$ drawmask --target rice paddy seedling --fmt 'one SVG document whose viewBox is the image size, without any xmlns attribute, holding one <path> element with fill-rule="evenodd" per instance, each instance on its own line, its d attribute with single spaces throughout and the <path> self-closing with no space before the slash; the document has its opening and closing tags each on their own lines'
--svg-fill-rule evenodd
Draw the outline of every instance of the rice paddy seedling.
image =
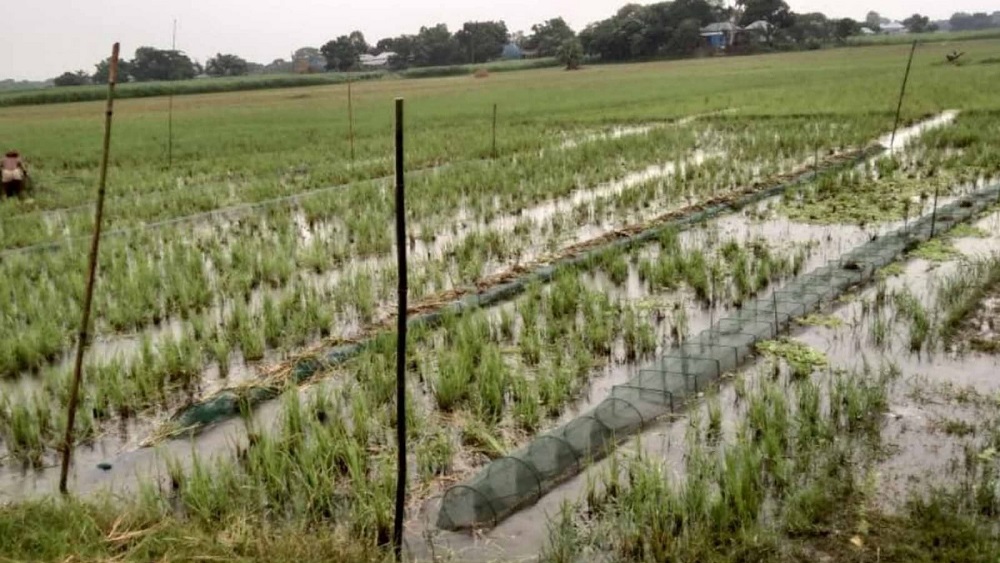
<svg viewBox="0 0 1000 563">
<path fill-rule="evenodd" d="M 539 393 L 535 382 L 519 377 L 512 380 L 512 392 L 513 414 L 516 425 L 522 430 L 529 433 L 537 431 L 541 425 L 542 415 Z"/>
<path fill-rule="evenodd" d="M 452 465 L 452 459 L 455 453 L 452 438 L 446 432 L 440 431 L 434 433 L 417 443 L 416 454 L 419 473 L 422 479 L 429 480 L 435 477 L 449 473 Z"/>
</svg>

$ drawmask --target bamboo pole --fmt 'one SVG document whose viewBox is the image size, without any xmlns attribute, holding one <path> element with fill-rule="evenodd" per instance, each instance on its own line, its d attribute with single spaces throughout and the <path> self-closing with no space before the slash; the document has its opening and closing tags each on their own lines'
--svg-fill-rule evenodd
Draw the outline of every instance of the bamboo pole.
<svg viewBox="0 0 1000 563">
<path fill-rule="evenodd" d="M 102 156 L 93 235 L 89 255 L 86 288 L 74 366 L 74 372 L 69 400 L 65 435 L 62 447 L 63 452 L 59 488 L 61 493 L 66 494 L 68 475 L 74 441 L 73 434 L 81 381 L 83 356 L 88 342 L 91 306 L 97 266 L 105 195 L 112 126 L 114 97 L 117 79 L 120 45 L 114 43 L 109 71 L 108 88 Z"/>
<path fill-rule="evenodd" d="M 348 83 L 347 81 L 348 89 L 348 107 L 349 129 L 350 157 L 353 164 L 355 158 L 355 144 L 354 123 L 353 108 L 352 85 L 352 80 L 350 75 L 348 72 Z"/>
<path fill-rule="evenodd" d="M 168 99 L 168 168 L 172 168 L 173 126 L 173 90 L 171 87 Z M 172 50 L 176 51 L 177 20 L 173 19 L 172 44 Z M 173 77 L 171 68 L 171 78 Z"/>
<path fill-rule="evenodd" d="M 497 116 L 498 110 L 497 105 L 495 102 L 493 105 L 492 122 L 492 143 L 491 156 L 494 160 L 497 156 Z"/>
<path fill-rule="evenodd" d="M 893 129 L 890 142 L 889 151 L 891 157 L 894 147 L 894 142 L 899 122 L 901 112 L 901 108 L 903 101 L 914 54 L 917 43 L 915 39 L 912 44 L 901 88 L 896 111 Z"/>
</svg>

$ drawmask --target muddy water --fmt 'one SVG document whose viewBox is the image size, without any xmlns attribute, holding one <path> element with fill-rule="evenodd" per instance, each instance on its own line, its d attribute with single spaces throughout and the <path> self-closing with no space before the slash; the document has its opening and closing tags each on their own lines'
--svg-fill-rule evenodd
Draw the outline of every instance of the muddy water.
<svg viewBox="0 0 1000 563">
<path fill-rule="evenodd" d="M 557 147 L 562 150 L 571 149 L 583 144 L 600 141 L 617 139 L 630 136 L 645 135 L 655 130 L 672 126 L 684 126 L 689 125 L 695 121 L 702 118 L 734 113 L 737 108 L 731 108 L 722 110 L 687 116 L 674 121 L 662 122 L 656 122 L 634 125 L 624 125 L 612 127 L 608 130 L 584 134 L 575 138 L 567 138 Z"/>
<path fill-rule="evenodd" d="M 951 124 L 959 114 L 959 110 L 947 110 L 935 116 L 917 123 L 911 126 L 900 129 L 894 133 L 889 133 L 879 138 L 878 143 L 885 148 L 890 153 L 896 148 L 904 148 L 909 143 L 920 136 L 929 129 L 935 128 Z"/>
</svg>

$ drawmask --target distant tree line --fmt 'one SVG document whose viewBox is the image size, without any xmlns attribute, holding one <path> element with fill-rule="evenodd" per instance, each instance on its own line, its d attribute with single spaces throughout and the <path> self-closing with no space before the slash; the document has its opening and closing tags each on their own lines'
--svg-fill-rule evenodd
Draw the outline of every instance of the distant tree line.
<svg viewBox="0 0 1000 563">
<path fill-rule="evenodd" d="M 421 27 L 417 33 L 384 38 L 371 45 L 360 30 L 334 38 L 318 48 L 305 46 L 292 54 L 292 60 L 277 59 L 266 65 L 254 64 L 232 54 L 219 53 L 201 65 L 180 51 L 140 47 L 131 60 L 120 61 L 122 81 L 185 80 L 204 74 L 212 76 L 238 76 L 256 73 L 347 71 L 360 69 L 362 56 L 391 52 L 387 67 L 393 70 L 420 67 L 478 64 L 504 57 L 556 57 L 569 68 L 577 67 L 585 56 L 595 60 L 616 61 L 689 56 L 706 47 L 701 31 L 708 24 L 718 23 L 745 26 L 753 24 L 756 41 L 740 46 L 747 50 L 763 47 L 773 49 L 817 48 L 824 43 L 843 41 L 867 28 L 876 33 L 890 21 L 872 10 L 863 21 L 827 18 L 823 13 L 795 13 L 784 0 L 738 0 L 730 7 L 717 0 L 674 0 L 645 5 L 627 4 L 609 18 L 590 24 L 577 34 L 561 17 L 534 24 L 529 33 L 510 31 L 504 21 L 468 21 L 453 33 L 444 23 Z M 901 22 L 912 33 L 932 32 L 941 27 L 959 31 L 1000 27 L 1000 13 L 958 13 L 945 21 L 933 22 L 926 16 L 914 14 Z M 67 72 L 53 80 L 58 87 L 107 82 L 108 60 L 98 63 L 94 72 Z"/>
</svg>

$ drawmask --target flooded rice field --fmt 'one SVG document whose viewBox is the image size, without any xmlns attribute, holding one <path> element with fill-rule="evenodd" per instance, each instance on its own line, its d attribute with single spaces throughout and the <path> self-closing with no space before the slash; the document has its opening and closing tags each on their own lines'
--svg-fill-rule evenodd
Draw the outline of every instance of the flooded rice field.
<svg viewBox="0 0 1000 563">
<path fill-rule="evenodd" d="M 459 560 L 534 559 L 552 541 L 547 525 L 567 506 L 593 494 L 593 483 L 627 457 L 653 459 L 673 480 L 688 478 L 684 446 L 694 424 L 717 419 L 721 435 L 734 436 L 749 411 L 743 400 L 747 389 L 794 377 L 789 350 L 823 360 L 819 374 L 893 372 L 877 479 L 880 505 L 893 511 L 915 483 L 943 483 L 967 461 L 982 407 L 994 390 L 995 294 L 972 320 L 963 321 L 944 287 L 961 287 L 971 297 L 975 279 L 957 279 L 971 260 L 986 260 L 1000 249 L 1000 215 L 993 211 L 972 226 L 909 248 L 906 259 L 792 327 L 788 336 L 714 386 L 700 389 L 688 409 L 652 422 L 611 457 L 587 467 L 491 528 L 470 534 L 436 527 L 444 492 L 544 432 L 594 410 L 647 364 L 725 319 L 743 315 L 746 303 L 794 283 L 799 276 L 839 261 L 853 249 L 887 236 L 988 185 L 997 172 L 945 178 L 933 194 L 906 187 L 928 177 L 920 159 L 933 152 L 922 136 L 960 124 L 963 114 L 950 110 L 897 132 L 895 140 L 879 138 L 880 152 L 848 148 L 861 129 L 824 146 L 787 147 L 788 137 L 775 133 L 747 139 L 719 124 L 693 132 L 700 119 L 616 128 L 563 143 L 558 150 L 573 155 L 553 168 L 555 180 L 530 194 L 469 185 L 459 165 L 429 172 L 425 195 L 437 194 L 434 181 L 453 182 L 461 195 L 416 217 L 409 238 L 411 298 L 418 311 L 435 313 L 494 279 L 516 284 L 527 273 L 553 265 L 549 276 L 518 286 L 504 302 L 441 313 L 436 323 L 415 327 L 408 370 L 413 413 L 412 495 L 407 532 L 408 550 L 420 559 L 446 553 Z M 146 233 L 110 250 L 107 266 L 118 293 L 102 295 L 98 337 L 88 351 L 84 415 L 70 485 L 79 494 L 138 494 L 151 486 L 183 504 L 189 480 L 226 470 L 227 479 L 242 479 L 281 448 L 332 448 L 335 471 L 368 475 L 373 500 L 389 472 L 392 416 L 379 407 L 392 402 L 391 341 L 382 329 L 391 321 L 395 279 L 390 229 L 350 209 L 353 204 L 386 213 L 386 194 L 360 187 L 333 211 L 301 202 L 284 211 L 192 224 L 178 241 Z M 58 347 L 32 356 L 26 344 L 1 356 L 6 377 L 0 378 L 0 501 L 35 499 L 55 492 L 57 423 L 73 341 L 65 336 Z M 359 345 L 337 363 L 320 362 L 315 377 L 296 379 L 304 361 L 330 344 Z M 75 290 L 52 279 L 17 314 L 23 319 Z M 177 428 L 178 413 L 212 407 L 216 397 L 228 405 L 196 428 Z M 578 173 L 593 146 L 623 151 L 605 170 Z M 848 198 L 890 182 L 902 196 L 865 207 Z M 638 141 L 666 143 L 670 150 L 631 154 Z M 514 174 L 490 179 L 525 187 L 533 178 Z M 714 209 L 681 230 L 670 222 Z M 55 324 L 38 324 L 37 334 L 58 332 Z M 626 247 L 613 244 L 641 235 L 643 241 Z M 26 265 L 14 260 L 11 275 Z M 802 136 L 819 136 L 814 125 Z"/>
</svg>

